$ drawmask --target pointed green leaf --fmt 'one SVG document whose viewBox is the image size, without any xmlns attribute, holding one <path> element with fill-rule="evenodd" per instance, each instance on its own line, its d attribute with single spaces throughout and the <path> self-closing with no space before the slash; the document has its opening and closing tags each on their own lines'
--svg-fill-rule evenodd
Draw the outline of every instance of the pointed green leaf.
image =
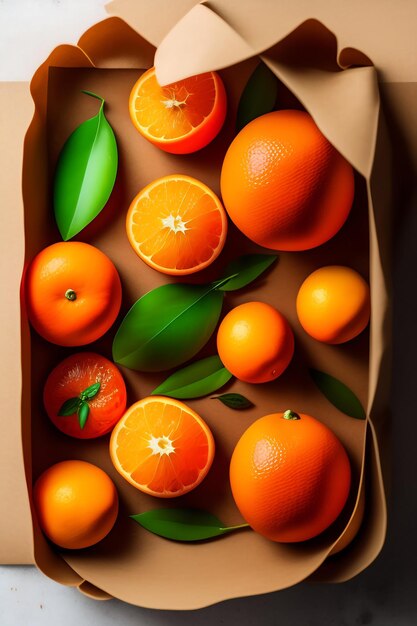
<svg viewBox="0 0 417 626">
<path fill-rule="evenodd" d="M 81 401 L 77 413 L 78 415 L 80 428 L 83 429 L 86 423 L 90 410 L 88 403 L 84 401 Z"/>
<path fill-rule="evenodd" d="M 221 312 L 224 294 L 217 289 L 218 282 L 210 285 L 167 284 L 150 291 L 139 299 L 127 313 L 116 334 L 113 344 L 113 358 L 115 362 L 133 369 L 143 371 L 160 371 L 173 368 L 192 358 L 209 340 L 217 324 Z"/>
<path fill-rule="evenodd" d="M 195 362 L 176 372 L 170 376 L 153 391 L 151 395 L 163 395 L 179 399 L 186 399 L 202 397 L 211 393 L 221 387 L 229 381 L 232 375 L 223 365 L 219 357 L 215 355 Z"/>
<path fill-rule="evenodd" d="M 351 417 L 362 420 L 366 419 L 366 413 L 361 403 L 355 394 L 343 383 L 339 380 L 328 374 L 314 369 L 310 369 L 310 373 L 314 382 L 330 403 L 332 404 L 340 411 Z"/>
<path fill-rule="evenodd" d="M 207 512 L 195 509 L 158 509 L 131 516 L 130 517 L 143 527 L 149 531 L 155 534 L 168 539 L 188 542 L 209 539 L 249 526 L 247 524 L 243 524 L 231 527 L 225 527 L 217 517 Z"/>
<path fill-rule="evenodd" d="M 59 410 L 58 415 L 61 416 L 68 416 L 72 415 L 76 413 L 81 402 L 80 398 L 76 397 L 72 397 L 74 398 L 70 398 L 64 402 Z"/>
<path fill-rule="evenodd" d="M 251 401 L 244 396 L 240 394 L 236 393 L 226 393 L 212 398 L 220 401 L 226 406 L 233 409 L 238 410 L 242 410 L 253 407 L 254 405 Z"/>
<path fill-rule="evenodd" d="M 68 138 L 60 154 L 55 174 L 54 187 L 54 208 L 55 216 L 59 230 L 63 239 L 67 241 L 76 235 L 98 215 L 108 201 L 116 179 L 118 160 L 117 144 L 113 131 L 104 114 L 104 100 L 98 96 L 89 92 L 84 92 L 101 100 L 101 105 L 98 114 L 82 123 Z"/>
<path fill-rule="evenodd" d="M 235 273 L 235 277 L 230 279 L 217 288 L 223 291 L 233 291 L 245 287 L 256 279 L 278 259 L 278 255 L 272 254 L 248 254 L 237 258 L 228 265 L 224 273 L 225 277 L 231 276 Z"/>
<path fill-rule="evenodd" d="M 99 382 L 95 383 L 83 390 L 80 397 L 83 400 L 93 399 L 97 394 L 100 390 L 101 384 L 102 383 Z"/>
<path fill-rule="evenodd" d="M 237 112 L 236 127 L 237 133 L 247 124 L 254 119 L 273 110 L 276 102 L 279 82 L 274 73 L 261 61 L 251 75 L 242 93 L 239 103 Z"/>
</svg>

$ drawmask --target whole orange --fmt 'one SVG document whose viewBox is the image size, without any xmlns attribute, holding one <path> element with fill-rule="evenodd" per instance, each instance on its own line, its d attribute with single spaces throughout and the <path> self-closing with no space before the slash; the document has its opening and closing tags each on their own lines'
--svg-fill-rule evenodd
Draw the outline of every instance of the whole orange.
<svg viewBox="0 0 417 626">
<path fill-rule="evenodd" d="M 25 278 L 25 290 L 27 310 L 30 322 L 41 336 L 52 343 L 64 346 L 80 346 L 93 342 L 104 334 L 114 322 L 120 309 L 122 292 L 120 278 L 112 261 L 102 252 L 89 244 L 78 242 L 60 242 L 43 249 L 31 262 Z"/>
<path fill-rule="evenodd" d="M 345 222 L 351 209 L 354 192 L 354 179 L 352 167 L 323 135 L 309 114 L 294 110 L 283 110 L 269 113 L 254 120 L 242 129 L 231 144 L 224 159 L 221 175 L 221 192 L 225 207 L 232 220 L 245 235 L 260 245 L 277 250 L 292 251 L 306 250 L 321 245 L 335 235 Z"/>
<path fill-rule="evenodd" d="M 49 539 L 63 548 L 80 549 L 96 544 L 110 532 L 116 520 L 118 512 L 118 496 L 115 485 L 107 474 L 95 465 L 84 461 L 70 460 L 55 464 L 42 473 L 34 485 L 34 502 L 40 526 Z"/>
<path fill-rule="evenodd" d="M 273 380 L 280 376 L 290 363 L 294 350 L 294 338 L 292 330 L 287 320 L 277 309 L 266 303 L 254 301 L 242 304 L 231 310 L 224 318 L 219 327 L 217 337 L 217 346 L 219 357 L 226 368 L 237 378 L 243 381 L 253 383 L 260 383 Z"/>
<path fill-rule="evenodd" d="M 81 439 L 88 439 L 102 436 L 112 429 L 125 412 L 126 404 L 126 387 L 122 376 L 116 365 L 101 355 L 90 352 L 83 352 L 70 355 L 58 364 L 50 373 L 46 381 L 43 394 L 44 405 L 49 418 L 56 427 L 67 435 Z M 87 407 L 87 415 L 84 421 L 82 417 L 83 405 Z"/>
<path fill-rule="evenodd" d="M 329 428 L 316 419 L 308 415 L 287 411 L 265 416 L 252 423 L 239 440 L 232 455 L 230 467 L 230 483 L 235 502 L 245 520 L 254 530 L 272 541 L 283 542 L 297 542 L 307 540 L 321 533 L 335 521 L 345 505 L 350 488 L 351 476 L 349 459 L 343 445 Z"/>
<path fill-rule="evenodd" d="M 320 341 L 331 344 L 338 344 L 346 342 L 352 339 L 362 332 L 368 324 L 370 316 L 370 298 L 369 287 L 365 280 L 353 269 L 343 266 L 327 266 L 319 269 L 310 274 L 303 282 L 298 293 L 296 303 L 298 318 L 305 331 L 314 338 Z"/>
</svg>

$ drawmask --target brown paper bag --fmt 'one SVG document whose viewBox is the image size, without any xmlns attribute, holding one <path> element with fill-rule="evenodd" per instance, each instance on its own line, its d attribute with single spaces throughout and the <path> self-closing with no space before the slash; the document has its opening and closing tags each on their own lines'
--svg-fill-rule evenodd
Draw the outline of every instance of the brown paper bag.
<svg viewBox="0 0 417 626">
<path fill-rule="evenodd" d="M 0 444 L 3 469 L 0 490 L 7 514 L 0 521 L 0 561 L 6 563 L 35 563 L 47 575 L 97 598 L 116 597 L 145 607 L 191 609 L 232 597 L 278 590 L 308 578 L 338 582 L 352 578 L 376 558 L 385 537 L 386 508 L 378 444 L 390 449 L 386 434 L 387 416 L 389 325 L 389 156 L 379 100 L 376 71 L 369 59 L 392 81 L 397 66 L 376 41 L 370 40 L 365 18 L 359 28 L 327 2 L 318 2 L 312 17 L 306 1 L 284 10 L 276 2 L 220 1 L 195 5 L 195 1 L 142 1 L 117 0 L 109 5 L 109 12 L 119 15 L 94 26 L 82 36 L 78 46 L 58 46 L 35 74 L 30 87 L 36 110 L 24 142 L 22 187 L 25 212 L 21 205 L 22 137 L 33 109 L 25 84 L 6 84 L 0 90 L 5 113 L 16 123 L 4 125 L 5 145 L 10 146 L 7 157 L 6 200 L 14 209 L 8 217 L 1 272 L 10 303 L 2 312 L 4 386 L 8 436 Z M 130 89 L 140 72 L 155 62 L 159 79 L 164 83 L 211 69 L 223 70 L 232 112 L 258 54 L 287 88 L 300 100 L 329 139 L 357 170 L 357 205 L 344 236 L 314 252 L 302 255 L 282 255 L 278 268 L 255 293 L 273 303 L 278 301 L 295 324 L 293 301 L 302 274 L 336 259 L 369 274 L 372 302 L 371 335 L 366 335 L 341 353 L 320 345 L 312 348 L 316 363 L 326 363 L 326 370 L 341 371 L 367 407 L 367 422 L 358 422 L 339 413 L 310 385 L 301 393 L 295 368 L 279 392 L 286 402 L 303 402 L 335 430 L 349 451 L 354 469 L 354 484 L 350 505 L 336 526 L 315 540 L 299 545 L 275 545 L 252 533 L 237 533 L 215 542 L 191 545 L 168 542 L 143 531 L 127 520 L 127 514 L 156 507 L 154 500 L 139 495 L 116 476 L 105 453 L 106 441 L 82 447 L 54 431 L 43 415 L 39 393 L 48 370 L 65 355 L 30 333 L 24 311 L 20 315 L 17 288 L 24 261 L 28 262 L 38 250 L 57 239 L 50 221 L 49 176 L 65 138 L 77 124 L 95 111 L 78 93 L 86 83 L 107 97 L 109 119 L 115 129 L 122 155 L 127 155 L 123 182 L 112 201 L 115 214 L 111 229 L 92 229 L 86 238 L 112 256 L 120 272 L 129 302 L 165 280 L 128 255 L 122 226 L 129 199 L 149 180 L 182 167 L 217 190 L 219 165 L 230 135 L 226 132 L 205 151 L 189 158 L 164 156 L 137 138 L 123 108 Z M 117 526 L 103 542 L 86 551 L 60 552 L 46 541 L 30 511 L 30 484 L 44 468 L 63 458 L 86 458 L 106 469 L 116 481 L 123 502 Z M 207 418 L 216 435 L 224 437 L 224 449 L 213 475 L 183 503 L 208 507 L 229 524 L 239 520 L 224 479 L 227 460 L 239 433 L 254 419 L 274 409 L 277 388 L 263 387 L 249 392 L 259 409 L 228 423 L 202 399 L 192 405 Z M 141 379 L 127 370 L 123 371 L 137 398 L 146 395 L 160 381 L 150 376 Z M 355 541 L 337 555 L 328 556 L 356 525 L 361 529 Z M 283 292 L 278 270 L 293 278 L 291 288 Z M 244 251 L 247 244 L 235 233 L 230 247 Z M 213 488 L 220 475 L 225 485 L 221 495 Z M 98 351 L 109 352 L 109 337 L 98 344 Z M 352 259 L 352 240 L 359 246 Z M 365 512 L 362 524 L 361 511 L 364 502 Z"/>
</svg>

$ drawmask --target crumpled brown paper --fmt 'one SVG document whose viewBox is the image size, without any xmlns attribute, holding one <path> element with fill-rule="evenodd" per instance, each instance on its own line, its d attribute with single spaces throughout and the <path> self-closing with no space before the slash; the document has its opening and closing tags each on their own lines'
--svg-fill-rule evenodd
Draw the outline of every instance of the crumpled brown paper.
<svg viewBox="0 0 417 626">
<path fill-rule="evenodd" d="M 156 45 L 155 61 L 159 78 L 163 83 L 210 69 L 226 68 L 258 54 L 312 114 L 321 129 L 364 178 L 369 208 L 369 255 L 372 310 L 369 362 L 367 438 L 363 440 L 357 501 L 367 477 L 365 519 L 356 542 L 336 557 L 326 558 L 338 541 L 338 537 L 298 546 L 276 546 L 253 535 L 235 534 L 215 544 L 184 545 L 167 542 L 151 535 L 142 535 L 136 561 L 110 540 L 103 549 L 59 555 L 46 541 L 34 521 L 33 536 L 23 468 L 21 436 L 28 483 L 31 484 L 30 401 L 28 394 L 31 384 L 30 349 L 38 349 L 42 342 L 29 337 L 27 321 L 22 315 L 22 369 L 17 369 L 12 383 L 17 393 L 23 384 L 23 416 L 17 415 L 11 431 L 14 455 L 5 449 L 5 468 L 0 484 L 11 512 L 0 521 L 0 534 L 7 539 L 0 554 L 3 562 L 35 562 L 45 573 L 64 584 L 77 585 L 87 594 L 103 598 L 113 595 L 138 605 L 162 608 L 194 608 L 234 596 L 262 593 L 287 586 L 307 578 L 336 581 L 346 580 L 365 568 L 377 556 L 385 537 L 386 509 L 378 446 L 386 425 L 389 331 L 389 159 L 379 101 L 376 72 L 370 60 L 378 67 L 381 58 L 384 79 L 391 80 L 397 66 L 369 30 L 369 22 L 349 20 L 338 3 L 316 2 L 314 8 L 302 0 L 294 4 L 249 0 L 226 0 L 196 5 L 192 0 L 113 1 L 108 11 L 125 19 L 112 18 L 94 26 L 81 37 L 78 47 L 60 45 L 40 68 L 30 83 L 36 111 L 25 141 L 23 192 L 25 204 L 25 253 L 28 261 L 46 239 L 41 217 L 48 203 L 46 165 L 48 161 L 47 126 L 48 82 L 54 86 L 48 67 L 89 68 L 146 68 L 152 64 Z M 176 577 L 159 567 L 157 576 L 143 566 L 157 557 L 169 563 L 178 562 Z M 23 232 L 21 221 L 15 221 L 14 231 L 18 247 L 17 262 L 22 260 Z M 16 467 L 15 485 L 8 483 L 12 465 Z M 139 528 L 126 526 L 126 534 L 139 533 Z M 201 572 L 199 577 L 192 566 L 197 560 Z M 9 348 L 11 363 L 20 362 Z M 10 186 L 10 197 L 16 199 L 16 189 Z M 404 65 L 400 71 L 408 77 Z M 343 68 L 352 64 L 363 67 Z M 349 523 L 354 523 L 355 511 Z"/>
</svg>

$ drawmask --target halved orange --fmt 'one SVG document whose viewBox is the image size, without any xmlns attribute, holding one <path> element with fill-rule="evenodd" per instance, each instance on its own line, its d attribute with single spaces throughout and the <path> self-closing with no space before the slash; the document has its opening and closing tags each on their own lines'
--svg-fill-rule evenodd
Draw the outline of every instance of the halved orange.
<svg viewBox="0 0 417 626">
<path fill-rule="evenodd" d="M 219 199 L 210 188 L 200 181 L 185 175 L 170 175 L 158 179 L 146 186 L 133 200 L 128 211 L 126 222 L 127 235 L 134 250 L 148 265 L 161 272 L 172 275 L 182 275 L 194 273 L 206 267 L 218 257 L 224 245 L 227 232 L 227 218 L 226 213 Z"/>
<path fill-rule="evenodd" d="M 129 111 L 132 122 L 140 133 L 151 142 L 166 151 L 177 154 L 184 154 L 194 152 L 204 147 L 218 134 L 225 120 L 227 106 L 226 93 L 222 80 L 216 72 L 208 72 L 161 87 L 156 79 L 155 68 L 151 68 L 142 75 L 132 89 L 129 100 Z"/>
<path fill-rule="evenodd" d="M 215 448 L 214 440 L 210 429 L 200 416 L 182 402 L 164 396 L 150 396 L 132 405 L 114 428 L 110 441 L 110 457 L 117 471 L 131 484 L 139 490 L 150 495 L 163 498 L 180 496 L 194 489 L 205 478 L 212 464 Z"/>
</svg>

